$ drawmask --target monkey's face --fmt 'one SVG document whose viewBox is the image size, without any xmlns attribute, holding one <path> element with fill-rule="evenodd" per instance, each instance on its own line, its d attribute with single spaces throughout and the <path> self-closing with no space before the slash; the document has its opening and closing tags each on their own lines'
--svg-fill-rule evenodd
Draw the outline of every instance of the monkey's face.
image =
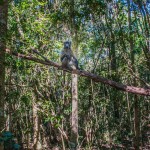
<svg viewBox="0 0 150 150">
<path fill-rule="evenodd" d="M 65 42 L 64 43 L 64 49 L 70 49 L 71 47 L 71 42 L 67 41 Z"/>
</svg>

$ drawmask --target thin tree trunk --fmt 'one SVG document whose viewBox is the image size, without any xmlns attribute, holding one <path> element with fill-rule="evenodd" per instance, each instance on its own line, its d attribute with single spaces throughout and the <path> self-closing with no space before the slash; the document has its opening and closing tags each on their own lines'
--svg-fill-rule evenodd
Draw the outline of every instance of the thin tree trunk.
<svg viewBox="0 0 150 150">
<path fill-rule="evenodd" d="M 138 100 L 138 96 L 136 95 L 134 95 L 134 134 L 135 132 L 134 144 L 135 150 L 139 150 L 140 142 L 139 138 L 140 136 L 140 131 L 139 120 L 140 122 L 139 117 L 139 113 Z M 128 3 L 128 16 L 129 28 L 130 34 L 129 32 L 130 43 L 131 59 L 132 67 L 134 73 L 135 71 L 135 66 L 134 68 L 135 63 L 134 48 L 133 35 L 132 31 L 131 18 L 131 12 L 130 7 L 131 5 L 129 0 L 127 1 Z M 133 79 L 133 83 L 136 87 L 136 79 L 135 78 Z"/>
<path fill-rule="evenodd" d="M 12 105 L 13 104 L 9 102 L 9 101 L 8 99 L 9 104 L 8 102 L 8 110 L 7 108 L 8 113 L 6 123 L 6 130 L 11 132 L 12 130 L 12 113 L 10 112 L 13 112 Z M 5 88 L 6 92 L 8 89 L 8 93 L 12 91 L 13 89 L 11 85 L 12 83 L 12 70 L 10 67 L 8 70 L 7 68 L 7 72 L 6 70 L 7 74 L 9 74 L 9 80 L 8 81 L 9 85 L 7 86 L 8 88 L 9 89 Z M 6 100 L 7 102 L 7 99 Z"/>
<path fill-rule="evenodd" d="M 139 140 L 140 134 L 140 121 L 139 116 L 140 118 L 139 113 L 139 107 L 138 102 L 139 104 L 138 100 L 138 96 L 136 94 L 134 97 L 134 134 L 135 132 L 134 144 L 135 150 L 139 150 L 140 148 L 139 149 L 140 145 L 140 138 Z"/>
<path fill-rule="evenodd" d="M 113 32 L 114 30 L 112 24 L 109 24 L 107 20 L 106 21 L 108 28 L 109 26 L 110 32 L 110 43 L 109 47 L 110 53 L 109 51 L 110 65 L 111 77 L 114 81 L 118 80 L 117 73 L 116 74 L 117 70 L 116 56 L 116 52 L 115 37 Z M 114 115 L 115 123 L 118 123 L 119 115 L 119 99 L 116 93 L 119 91 L 115 90 L 110 93 L 111 95 L 111 99 L 113 102 Z M 111 3 L 108 3 L 108 12 L 106 18 L 106 19 L 111 18 L 112 20 L 113 16 L 113 12 L 110 11 L 109 8 L 110 10 L 113 5 L 113 2 L 109 2 Z"/>
<path fill-rule="evenodd" d="M 79 148 L 77 148 L 78 142 L 78 78 L 77 74 L 72 74 L 72 109 L 71 130 L 71 145 L 70 143 L 71 150 L 75 150 Z M 78 41 L 77 28 L 75 18 L 75 2 L 76 1 L 72 0 L 70 2 L 70 12 L 71 30 L 73 46 L 73 50 L 76 57 L 77 57 L 78 49 Z"/>
<path fill-rule="evenodd" d="M 33 149 L 36 150 L 40 148 L 38 148 L 39 134 L 39 123 L 38 110 L 36 109 L 36 105 L 33 101 Z"/>
<path fill-rule="evenodd" d="M 114 33 L 111 33 L 111 37 L 110 48 L 110 55 L 111 65 L 110 63 L 111 67 L 111 77 L 114 81 L 118 80 L 118 78 L 116 74 L 117 68 L 116 63 L 116 59 L 115 44 L 115 38 L 113 34 Z M 113 102 L 114 112 L 115 123 L 119 123 L 117 122 L 119 118 L 119 100 L 117 95 L 116 97 L 118 91 L 116 90 L 115 90 L 111 92 L 111 97 Z"/>
<path fill-rule="evenodd" d="M 139 8 L 141 11 L 143 15 L 142 14 L 143 20 L 143 22 L 146 39 L 145 37 L 145 44 L 143 46 L 143 51 L 145 55 L 145 57 L 147 60 L 146 59 L 147 65 L 147 66 L 149 69 L 150 71 L 150 41 L 149 37 L 150 39 L 149 29 L 150 27 L 149 14 L 147 14 L 147 10 L 145 9 L 144 11 L 145 6 L 144 8 L 144 4 L 141 0 L 137 0 L 137 5 L 138 3 Z"/>
<path fill-rule="evenodd" d="M 5 78 L 5 55 L 6 43 L 7 27 L 7 21 L 8 5 L 8 0 L 4 0 L 0 1 L 0 138 L 1 136 L 1 132 L 3 131 L 5 122 L 4 115 L 4 106 L 5 90 L 4 82 Z M 0 150 L 3 150 L 3 145 L 4 144 L 0 143 Z"/>
<path fill-rule="evenodd" d="M 78 98 L 77 83 L 77 76 L 76 74 L 72 74 L 72 113 L 71 128 L 71 141 L 73 145 L 72 144 L 72 148 L 77 146 L 78 138 Z"/>
<path fill-rule="evenodd" d="M 78 76 L 76 74 L 72 74 L 72 113 L 71 128 L 71 143 L 72 143 L 71 145 L 72 149 L 77 149 L 78 139 Z M 78 46 L 77 34 L 75 32 L 75 37 L 73 39 L 73 49 L 76 53 L 76 57 L 77 56 Z"/>
</svg>

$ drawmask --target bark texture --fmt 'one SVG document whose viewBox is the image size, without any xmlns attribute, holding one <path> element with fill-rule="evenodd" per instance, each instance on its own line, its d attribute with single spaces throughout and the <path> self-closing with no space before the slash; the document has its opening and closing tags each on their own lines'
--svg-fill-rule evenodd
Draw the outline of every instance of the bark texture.
<svg viewBox="0 0 150 150">
<path fill-rule="evenodd" d="M 4 0 L 0 1 L 0 134 L 1 132 L 4 128 L 4 122 L 5 124 L 4 115 L 4 108 L 5 90 L 4 82 L 5 78 L 5 55 L 6 43 L 7 27 L 7 18 L 8 6 L 8 2 L 7 0 Z M 3 144 L 1 142 L 0 144 L 0 150 L 4 149 L 3 148 Z"/>
</svg>

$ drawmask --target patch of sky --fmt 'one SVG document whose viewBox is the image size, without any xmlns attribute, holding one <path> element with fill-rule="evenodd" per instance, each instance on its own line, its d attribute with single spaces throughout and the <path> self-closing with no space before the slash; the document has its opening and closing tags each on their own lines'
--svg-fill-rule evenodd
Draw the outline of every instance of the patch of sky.
<svg viewBox="0 0 150 150">
<path fill-rule="evenodd" d="M 150 15 L 150 0 L 147 0 L 146 2 L 146 6 L 143 6 L 145 5 L 141 2 L 142 7 L 140 8 L 138 4 L 139 3 L 136 3 L 132 0 L 130 0 L 130 4 L 131 6 L 130 7 L 131 11 L 139 11 L 142 15 L 146 15 L 146 12 L 144 7 L 146 7 L 147 10 Z M 128 5 L 128 1 L 126 0 L 114 0 L 117 2 L 123 3 L 121 4 L 127 7 Z"/>
</svg>

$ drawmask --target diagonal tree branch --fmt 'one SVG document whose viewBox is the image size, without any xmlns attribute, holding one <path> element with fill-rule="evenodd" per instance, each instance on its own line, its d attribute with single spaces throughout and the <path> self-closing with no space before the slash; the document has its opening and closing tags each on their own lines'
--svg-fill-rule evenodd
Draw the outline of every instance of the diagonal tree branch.
<svg viewBox="0 0 150 150">
<path fill-rule="evenodd" d="M 14 52 L 12 52 L 8 49 L 6 49 L 6 52 L 14 56 L 28 60 L 33 61 L 37 63 L 38 63 L 51 66 L 55 67 L 60 70 L 64 70 L 64 71 L 77 74 L 81 76 L 87 77 L 91 79 L 96 82 L 100 82 L 107 85 L 111 86 L 119 90 L 135 94 L 143 95 L 148 96 L 150 96 L 150 89 L 143 88 L 131 86 L 126 85 L 110 80 L 94 74 L 88 72 L 83 70 L 74 70 L 72 71 L 68 70 L 57 63 L 51 61 L 44 57 L 42 57 L 46 60 L 42 60 L 32 56 L 32 54 L 30 55 L 26 55 Z"/>
</svg>

